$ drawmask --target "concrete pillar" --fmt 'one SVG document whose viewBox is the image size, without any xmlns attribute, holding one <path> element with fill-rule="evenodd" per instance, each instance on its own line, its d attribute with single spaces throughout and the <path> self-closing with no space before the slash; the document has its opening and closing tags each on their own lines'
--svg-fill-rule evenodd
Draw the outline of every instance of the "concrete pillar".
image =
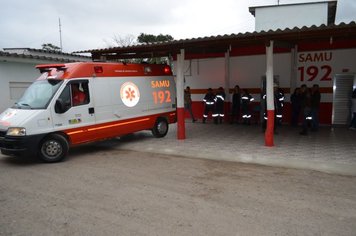
<svg viewBox="0 0 356 236">
<path fill-rule="evenodd" d="M 177 76 L 176 80 L 177 96 L 177 139 L 182 140 L 186 138 L 185 133 L 185 120 L 184 99 L 184 63 L 185 53 L 184 49 L 180 49 L 180 54 L 177 54 Z"/>
<path fill-rule="evenodd" d="M 230 51 L 229 49 L 225 54 L 225 61 L 224 59 L 225 65 L 224 84 L 224 88 L 226 96 L 225 98 L 224 105 L 224 113 L 225 115 L 224 120 L 225 122 L 229 121 L 230 117 L 229 118 L 230 110 L 230 106 L 227 106 L 228 102 L 231 100 L 230 97 L 229 91 L 230 89 Z"/>
<path fill-rule="evenodd" d="M 275 116 L 274 99 L 273 82 L 274 84 L 273 59 L 273 43 L 272 39 L 267 47 L 266 45 L 266 56 L 267 60 L 266 65 L 267 68 L 266 73 L 266 88 L 267 110 L 267 125 L 265 133 L 265 145 L 270 147 L 274 146 L 274 122 Z"/>
<path fill-rule="evenodd" d="M 225 88 L 226 97 L 225 102 L 229 102 L 230 100 L 229 90 L 230 88 L 230 58 L 229 49 L 225 54 L 225 81 L 224 79 L 225 85 L 224 84 Z"/>
<path fill-rule="evenodd" d="M 291 96 L 294 91 L 294 90 L 297 86 L 297 74 L 298 68 L 297 70 L 298 64 L 297 58 L 298 52 L 298 47 L 296 44 L 295 47 L 291 49 L 291 69 L 290 86 L 290 94 Z"/>
</svg>

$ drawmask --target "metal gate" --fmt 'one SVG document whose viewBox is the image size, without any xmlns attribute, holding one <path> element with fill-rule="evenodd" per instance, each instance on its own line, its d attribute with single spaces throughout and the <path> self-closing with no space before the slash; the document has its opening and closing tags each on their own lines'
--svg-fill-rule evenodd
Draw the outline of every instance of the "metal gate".
<svg viewBox="0 0 356 236">
<path fill-rule="evenodd" d="M 350 123 L 351 113 L 350 111 L 351 107 L 351 97 L 353 89 L 356 85 L 356 76 L 353 74 L 341 74 L 339 75 L 335 75 L 333 82 L 333 99 L 332 122 L 333 125 L 345 125 Z"/>
</svg>

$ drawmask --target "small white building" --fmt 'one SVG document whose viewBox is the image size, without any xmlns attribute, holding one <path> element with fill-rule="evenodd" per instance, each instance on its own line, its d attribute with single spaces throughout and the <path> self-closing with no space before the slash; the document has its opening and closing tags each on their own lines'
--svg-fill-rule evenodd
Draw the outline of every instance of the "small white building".
<svg viewBox="0 0 356 236">
<path fill-rule="evenodd" d="M 329 25 L 334 23 L 337 3 L 337 1 L 332 1 L 321 1 L 301 3 L 291 4 L 284 4 L 261 6 L 255 6 L 249 8 L 250 13 L 255 16 L 255 31 L 259 32 L 264 31 L 290 28 L 291 29 L 295 27 L 299 28 L 306 27 L 310 27 L 314 25 L 318 26 L 323 24 L 325 25 Z"/>
<path fill-rule="evenodd" d="M 79 61 L 91 61 L 91 57 L 82 56 L 66 53 L 56 52 L 36 49 L 24 48 L 4 48 L 0 53 L 0 112 L 11 106 L 20 98 L 27 87 L 40 75 L 39 71 L 34 67 L 39 64 L 58 63 L 65 63 Z"/>
</svg>

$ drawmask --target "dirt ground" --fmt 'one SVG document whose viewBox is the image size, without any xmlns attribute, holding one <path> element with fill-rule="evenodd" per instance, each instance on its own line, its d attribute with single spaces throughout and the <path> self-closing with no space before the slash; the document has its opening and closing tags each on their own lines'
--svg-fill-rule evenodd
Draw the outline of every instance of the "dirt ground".
<svg viewBox="0 0 356 236">
<path fill-rule="evenodd" d="M 0 155 L 0 235 L 157 235 L 320 235 L 356 235 L 356 177 L 331 175 L 310 171 L 267 167 L 178 157 L 120 150 L 116 150 L 103 143 L 73 149 L 65 162 L 53 164 L 43 164 L 35 161 L 7 157 Z"/>
</svg>

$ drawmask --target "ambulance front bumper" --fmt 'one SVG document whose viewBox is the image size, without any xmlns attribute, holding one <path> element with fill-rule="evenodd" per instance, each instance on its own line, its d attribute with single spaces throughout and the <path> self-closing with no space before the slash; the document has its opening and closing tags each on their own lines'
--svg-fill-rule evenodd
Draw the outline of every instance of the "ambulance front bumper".
<svg viewBox="0 0 356 236">
<path fill-rule="evenodd" d="M 38 135 L 24 136 L 18 137 L 8 136 L 0 134 L 0 145 L 1 153 L 5 155 L 18 156 L 29 156 L 36 155 L 38 150 L 40 140 L 42 139 L 44 135 Z"/>
</svg>

